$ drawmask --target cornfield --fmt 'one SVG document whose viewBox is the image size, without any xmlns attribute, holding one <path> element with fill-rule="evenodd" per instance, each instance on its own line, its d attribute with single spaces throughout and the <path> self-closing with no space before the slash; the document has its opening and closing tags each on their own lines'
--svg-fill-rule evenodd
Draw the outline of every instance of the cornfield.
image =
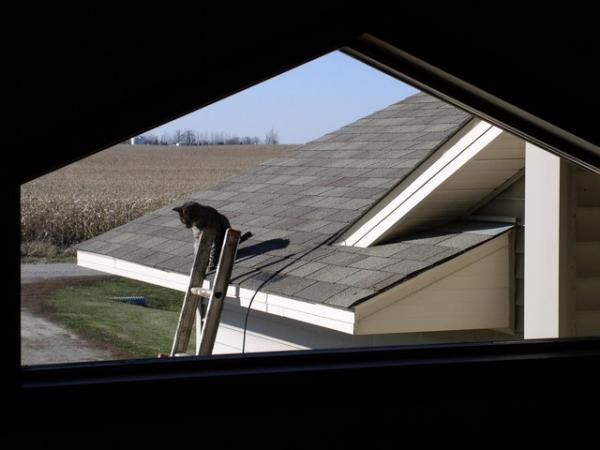
<svg viewBox="0 0 600 450">
<path fill-rule="evenodd" d="M 270 145 L 220 146 L 210 147 L 172 147 L 119 145 L 53 172 L 21 186 L 21 256 L 49 256 L 73 254 L 73 246 L 196 191 L 206 188 L 271 158 L 282 156 L 294 146 Z"/>
</svg>

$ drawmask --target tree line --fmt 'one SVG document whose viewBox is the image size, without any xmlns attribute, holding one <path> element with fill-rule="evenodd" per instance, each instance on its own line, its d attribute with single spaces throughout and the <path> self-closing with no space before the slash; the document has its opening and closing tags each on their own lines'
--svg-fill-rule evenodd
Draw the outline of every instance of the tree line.
<svg viewBox="0 0 600 450">
<path fill-rule="evenodd" d="M 145 134 L 133 138 L 132 143 L 139 145 L 162 145 L 191 146 L 216 145 L 257 145 L 262 143 L 267 144 L 279 144 L 278 132 L 272 129 L 266 132 L 263 140 L 256 136 L 252 137 L 248 136 L 240 137 L 221 132 L 200 133 L 190 129 L 185 130 L 177 129 L 170 133 L 163 133 L 160 137 L 154 134 Z"/>
</svg>

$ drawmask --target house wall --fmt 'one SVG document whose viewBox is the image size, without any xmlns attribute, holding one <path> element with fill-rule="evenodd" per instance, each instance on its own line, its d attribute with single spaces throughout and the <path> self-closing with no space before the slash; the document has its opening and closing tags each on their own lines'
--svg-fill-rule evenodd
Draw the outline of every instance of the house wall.
<svg viewBox="0 0 600 450">
<path fill-rule="evenodd" d="M 562 247 L 561 254 L 563 270 L 567 272 L 561 291 L 565 297 L 563 315 L 572 315 L 568 308 L 575 309 L 574 323 L 564 329 L 570 329 L 567 335 L 582 336 L 600 335 L 600 176 L 588 171 L 563 162 L 564 180 L 566 187 L 563 200 L 565 211 L 563 223 L 565 240 Z M 522 176 L 486 204 L 475 211 L 472 216 L 515 218 L 517 224 L 515 242 L 515 257 L 514 261 L 515 281 L 514 287 L 515 303 L 514 318 L 515 338 L 524 338 L 524 250 L 526 214 L 525 209 L 525 176 Z"/>
<path fill-rule="evenodd" d="M 371 329 L 362 334 L 353 335 L 254 310 L 250 311 L 246 341 L 246 352 L 275 351 L 392 345 L 405 345 L 492 340 L 504 340 L 514 338 L 505 332 L 510 314 L 509 297 L 510 276 L 507 263 L 509 248 L 513 241 L 512 236 L 508 233 L 477 248 L 475 253 L 461 255 L 462 259 L 469 259 L 464 264 L 445 269 L 440 266 L 437 271 L 444 270 L 447 275 L 429 276 L 425 286 L 412 286 L 417 290 L 411 294 L 405 291 L 409 303 L 414 300 L 413 304 L 408 306 L 408 313 L 414 312 L 415 306 L 425 312 L 427 317 L 421 317 L 421 324 L 418 317 L 408 320 L 404 317 L 404 333 L 392 333 L 381 327 L 381 319 L 392 319 L 392 328 L 398 329 L 402 318 L 386 307 L 387 300 L 381 299 L 382 307 L 371 313 L 363 311 Z M 231 299 L 226 303 L 216 341 L 215 353 L 239 353 L 242 348 L 244 320 L 247 309 Z M 470 322 L 482 329 L 443 331 L 415 332 L 411 329 L 423 330 L 425 321 L 432 326 L 431 311 L 436 326 L 430 329 L 452 330 L 452 320 L 458 320 L 462 324 Z M 482 320 L 488 320 L 486 329 L 482 328 Z M 503 331 L 487 329 L 492 327 L 504 328 Z M 452 288 L 452 298 L 448 297 L 448 288 Z M 493 295 L 480 295 L 486 291 Z M 396 302 L 391 303 L 392 310 Z"/>
<path fill-rule="evenodd" d="M 457 219 L 467 215 L 472 206 L 487 200 L 494 190 L 523 170 L 525 163 L 525 149 L 523 140 L 496 128 L 492 128 L 428 180 L 417 193 L 409 197 L 375 229 L 389 227 L 375 242 L 382 242 L 412 231 L 430 228 L 444 223 L 451 219 Z"/>
<path fill-rule="evenodd" d="M 468 215 L 473 206 L 487 201 L 490 195 L 508 180 L 522 172 L 525 164 L 525 146 L 523 140 L 483 121 L 474 121 L 439 149 L 371 209 L 338 240 L 340 244 L 364 247 L 384 242 L 412 231 L 434 227 L 453 219 L 458 219 Z"/>
<path fill-rule="evenodd" d="M 524 175 L 507 187 L 488 203 L 475 211 L 474 216 L 507 217 L 516 218 L 514 273 L 515 277 L 514 291 L 515 299 L 515 336 L 489 330 L 386 334 L 355 336 L 256 311 L 250 311 L 246 352 L 305 349 L 310 348 L 336 348 L 387 345 L 402 345 L 476 341 L 481 340 L 501 340 L 522 338 L 524 333 L 524 275 L 525 179 Z M 572 256 L 575 267 L 571 290 L 575 294 L 576 310 L 575 335 L 580 336 L 600 335 L 600 176 L 567 164 L 570 180 L 565 201 L 573 203 L 569 209 L 574 217 L 574 233 L 567 233 L 574 241 L 571 246 L 575 250 Z M 241 351 L 243 322 L 246 309 L 229 303 L 223 313 L 223 324 L 219 331 L 215 353 L 233 353 Z"/>
<path fill-rule="evenodd" d="M 527 144 L 527 181 L 526 188 L 528 221 L 526 233 L 525 258 L 525 338 L 544 338 L 600 335 L 600 176 L 571 164 L 531 144 Z"/>
<path fill-rule="evenodd" d="M 487 204 L 476 210 L 472 215 L 476 216 L 501 217 L 512 218 L 516 220 L 517 227 L 515 232 L 514 265 L 514 270 L 515 282 L 514 287 L 515 303 L 514 318 L 515 338 L 522 338 L 524 331 L 524 252 L 525 220 L 525 176 L 523 175 L 511 185 L 507 187 Z"/>
<path fill-rule="evenodd" d="M 575 328 L 577 336 L 600 335 L 600 176 L 586 170 L 570 166 L 573 180 L 572 187 L 574 191 L 572 197 L 575 203 L 574 212 L 575 260 L 574 289 L 576 312 Z"/>
<path fill-rule="evenodd" d="M 434 344 L 439 343 L 511 339 L 509 335 L 491 330 L 483 330 L 417 333 L 383 334 L 360 336 L 355 336 L 293 320 L 257 311 L 251 309 L 248 324 L 248 330 L 246 338 L 246 352 L 281 351 L 312 349 L 363 347 L 390 345 Z M 235 353 L 241 352 L 243 336 L 243 327 L 245 316 L 247 310 L 234 303 L 227 303 L 224 309 L 214 349 L 214 354 Z"/>
<path fill-rule="evenodd" d="M 475 329 L 501 329 L 511 333 L 513 308 L 513 278 L 511 259 L 513 251 L 513 232 L 509 231 L 477 247 L 404 282 L 373 299 L 355 307 L 358 322 L 356 328 L 356 334 L 368 334 L 388 332 L 407 332 L 440 331 Z"/>
<path fill-rule="evenodd" d="M 569 242 L 564 247 L 562 256 L 568 274 L 566 284 L 563 288 L 564 295 L 575 298 L 567 298 L 565 303 L 575 303 L 575 321 L 573 335 L 578 336 L 600 335 L 600 176 L 572 165 L 564 163 L 566 190 L 564 201 L 566 236 Z M 516 337 L 523 337 L 524 329 L 524 257 L 525 211 L 524 203 L 525 195 L 525 177 L 523 176 L 486 205 L 476 211 L 473 215 L 515 217 L 517 221 L 515 256 L 515 293 L 516 297 L 515 320 Z"/>
<path fill-rule="evenodd" d="M 567 216 L 571 216 L 569 227 L 575 227 L 574 231 L 569 229 L 566 234 L 571 241 L 569 245 L 575 254 L 566 253 L 562 256 L 568 260 L 566 266 L 574 264 L 575 268 L 567 269 L 573 272 L 568 278 L 568 285 L 564 288 L 568 295 L 575 296 L 576 311 L 575 336 L 600 335 L 600 175 L 567 164 L 565 169 L 568 173 L 566 179 L 567 187 L 566 200 Z M 515 293 L 516 297 L 515 318 L 516 337 L 523 337 L 524 329 L 524 256 L 525 210 L 524 206 L 525 190 L 525 177 L 523 176 L 489 203 L 475 212 L 474 215 L 500 216 L 513 217 L 517 219 L 515 255 Z"/>
</svg>

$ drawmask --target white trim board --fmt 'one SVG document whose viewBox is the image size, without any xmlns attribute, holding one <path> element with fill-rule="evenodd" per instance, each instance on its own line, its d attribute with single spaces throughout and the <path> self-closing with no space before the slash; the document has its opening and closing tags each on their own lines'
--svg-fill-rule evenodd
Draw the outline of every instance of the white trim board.
<svg viewBox="0 0 600 450">
<path fill-rule="evenodd" d="M 308 323 L 346 333 L 353 334 L 354 328 L 354 312 L 340 309 L 317 303 L 311 303 L 264 292 L 257 292 L 253 290 L 230 285 L 227 292 L 227 300 L 236 302 L 241 306 L 247 308 L 253 296 L 252 309 Z M 79 250 L 77 254 L 77 264 L 84 267 L 180 291 L 185 292 L 188 286 L 189 276 L 178 273 L 161 270 L 116 258 Z M 210 288 L 210 281 L 204 280 L 203 287 Z"/>
<path fill-rule="evenodd" d="M 337 243 L 348 246 L 367 247 L 376 242 L 414 208 L 418 205 L 443 183 L 470 161 L 503 132 L 500 128 L 494 126 L 482 120 L 474 119 L 439 149 L 390 193 L 374 208 L 345 233 Z"/>
</svg>

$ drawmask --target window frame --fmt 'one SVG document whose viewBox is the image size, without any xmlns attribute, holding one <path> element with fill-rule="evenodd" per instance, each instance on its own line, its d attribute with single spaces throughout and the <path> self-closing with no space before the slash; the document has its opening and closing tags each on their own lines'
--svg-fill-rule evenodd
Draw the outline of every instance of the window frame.
<svg viewBox="0 0 600 450">
<path fill-rule="evenodd" d="M 514 395 L 524 395 L 544 406 L 549 379 L 535 386 L 519 387 L 511 378 L 515 372 L 529 370 L 531 379 L 544 380 L 544 374 L 567 367 L 574 372 L 565 378 L 574 383 L 574 391 L 579 392 L 573 373 L 582 373 L 600 361 L 600 337 L 512 342 L 380 347 L 336 350 L 313 350 L 293 352 L 152 360 L 130 360 L 27 367 L 19 369 L 18 388 L 22 411 L 52 412 L 57 402 L 71 406 L 72 416 L 82 412 L 96 414 L 121 404 L 114 418 L 142 412 L 157 403 L 178 408 L 189 413 L 198 413 L 196 402 L 209 402 L 214 407 L 223 402 L 221 409 L 230 402 L 261 402 L 260 392 L 285 392 L 285 400 L 279 398 L 262 406 L 314 406 L 320 395 L 327 394 L 336 405 L 373 405 L 375 400 L 364 397 L 359 401 L 353 393 L 359 384 L 366 383 L 373 392 L 384 395 L 385 388 L 400 382 L 409 388 L 404 390 L 408 404 L 442 405 L 459 399 L 452 386 L 467 390 L 484 380 L 505 381 L 491 397 L 499 404 L 509 391 Z M 401 53 L 393 55 L 361 37 L 341 48 L 347 53 L 398 77 L 400 68 L 406 81 L 443 98 L 570 160 L 597 171 L 600 164 L 587 145 L 530 120 L 509 105 L 496 101 L 467 85 Z M 483 401 L 473 394 L 468 405 L 481 405 Z M 569 153 L 561 152 L 560 148 L 567 148 Z M 592 380 L 584 373 L 584 380 Z"/>
</svg>

